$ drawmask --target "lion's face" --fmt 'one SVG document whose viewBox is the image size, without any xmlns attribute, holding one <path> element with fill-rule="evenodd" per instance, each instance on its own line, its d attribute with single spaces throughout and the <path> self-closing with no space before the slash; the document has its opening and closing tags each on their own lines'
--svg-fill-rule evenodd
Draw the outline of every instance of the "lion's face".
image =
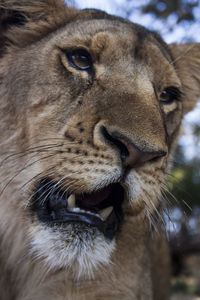
<svg viewBox="0 0 200 300">
<path fill-rule="evenodd" d="M 23 185 L 22 209 L 32 254 L 46 261 L 50 268 L 60 268 L 78 265 L 79 274 L 92 272 L 99 263 L 107 264 L 121 237 L 121 231 L 129 218 L 151 219 L 161 204 L 161 193 L 168 173 L 171 156 L 178 134 L 183 111 L 182 90 L 182 83 L 173 63 L 172 54 L 158 36 L 141 27 L 117 18 L 109 17 L 104 18 L 87 17 L 88 12 L 84 12 L 86 16 L 70 23 L 27 46 L 9 51 L 6 58 L 9 63 L 6 80 L 6 84 L 12 86 L 8 95 L 14 109 L 12 120 L 13 124 L 17 124 L 16 136 L 12 135 L 10 147 L 15 143 L 15 148 L 23 155 L 18 155 L 16 170 L 20 173 L 13 179 Z"/>
</svg>

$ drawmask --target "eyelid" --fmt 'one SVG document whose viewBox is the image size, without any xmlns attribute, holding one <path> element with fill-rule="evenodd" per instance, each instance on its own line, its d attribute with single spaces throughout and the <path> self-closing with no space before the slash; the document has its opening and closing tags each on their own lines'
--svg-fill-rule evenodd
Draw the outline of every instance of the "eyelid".
<svg viewBox="0 0 200 300">
<path fill-rule="evenodd" d="M 86 72 L 91 73 L 93 70 L 93 61 L 92 57 L 90 53 L 87 49 L 83 48 L 79 48 L 75 47 L 77 48 L 60 49 L 64 54 L 68 61 L 69 66 L 73 68 L 78 70 L 79 71 L 88 71 Z M 84 67 L 82 68 L 76 65 L 77 64 L 73 62 L 73 54 L 74 56 L 77 55 L 84 56 L 88 58 L 88 62 L 89 66 L 85 68 Z"/>
<path fill-rule="evenodd" d="M 157 89 L 155 83 L 152 82 L 152 87 L 153 85 L 154 92 L 157 98 L 159 99 L 161 94 L 164 90 L 166 90 L 170 92 L 172 92 L 172 94 L 174 94 L 177 100 L 181 100 L 181 97 L 183 93 L 181 89 L 182 88 L 174 85 L 170 85 L 165 87 L 161 89 Z M 161 90 L 161 92 L 158 91 Z"/>
<path fill-rule="evenodd" d="M 163 92 L 165 90 L 174 96 L 176 100 L 180 100 L 181 96 L 181 90 L 177 87 L 173 86 L 169 86 L 169 87 L 164 88 Z"/>
</svg>

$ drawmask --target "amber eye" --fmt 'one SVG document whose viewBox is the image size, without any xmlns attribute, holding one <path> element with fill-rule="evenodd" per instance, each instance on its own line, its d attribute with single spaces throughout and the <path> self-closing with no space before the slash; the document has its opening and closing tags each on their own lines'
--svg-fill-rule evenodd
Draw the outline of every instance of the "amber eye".
<svg viewBox="0 0 200 300">
<path fill-rule="evenodd" d="M 68 60 L 70 65 L 74 68 L 81 71 L 91 71 L 93 67 L 93 65 L 92 60 L 90 55 L 86 50 L 82 49 L 78 49 L 67 53 L 66 52 Z"/>
<path fill-rule="evenodd" d="M 160 99 L 161 103 L 166 104 L 172 104 L 175 100 L 179 100 L 181 95 L 180 90 L 178 88 L 174 87 L 168 87 L 164 89 L 160 95 Z"/>
</svg>

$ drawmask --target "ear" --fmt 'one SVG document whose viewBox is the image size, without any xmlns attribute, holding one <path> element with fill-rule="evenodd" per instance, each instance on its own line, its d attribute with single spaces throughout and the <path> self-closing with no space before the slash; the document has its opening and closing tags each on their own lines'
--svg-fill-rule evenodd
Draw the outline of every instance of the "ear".
<svg viewBox="0 0 200 300">
<path fill-rule="evenodd" d="M 22 46 L 27 43 L 28 44 L 36 38 L 46 34 L 65 24 L 75 15 L 77 11 L 75 9 L 67 7 L 66 3 L 62 0 L 0 0 L 0 55 L 3 51 L 3 49 L 9 40 L 9 43 L 14 44 L 18 46 Z"/>
<path fill-rule="evenodd" d="M 184 113 L 188 112 L 194 108 L 196 103 L 200 97 L 200 43 L 188 43 L 184 44 L 173 44 L 169 45 L 172 56 L 174 66 L 181 81 L 183 90 L 183 105 Z"/>
</svg>

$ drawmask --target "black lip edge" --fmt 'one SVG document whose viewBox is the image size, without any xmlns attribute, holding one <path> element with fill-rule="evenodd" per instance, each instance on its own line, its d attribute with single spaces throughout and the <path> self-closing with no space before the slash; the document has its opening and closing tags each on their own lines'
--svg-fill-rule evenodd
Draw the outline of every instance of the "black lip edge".
<svg viewBox="0 0 200 300">
<path fill-rule="evenodd" d="M 80 222 L 88 224 L 94 226 L 102 226 L 105 222 L 100 219 L 100 217 L 94 215 L 86 212 L 75 212 L 67 210 L 66 209 L 66 214 L 58 218 L 54 217 L 52 219 L 50 222 L 51 223 L 59 223 L 76 222 Z"/>
<path fill-rule="evenodd" d="M 101 220 L 99 217 L 88 213 L 76 212 L 78 213 L 67 211 L 67 214 L 63 216 L 60 218 L 55 218 L 48 222 L 49 225 L 61 224 L 72 223 L 83 223 L 99 229 L 104 235 L 110 238 L 110 233 L 109 236 L 108 235 L 109 230 L 114 230 L 113 234 L 114 233 L 119 229 L 120 224 L 123 219 L 123 215 L 122 212 L 120 217 L 118 213 L 117 214 L 113 208 L 113 212 L 109 215 L 105 221 Z"/>
<path fill-rule="evenodd" d="M 101 220 L 100 217 L 94 215 L 86 212 L 88 211 L 82 212 L 73 212 L 61 207 L 55 210 L 49 210 L 48 203 L 48 196 L 45 202 L 41 203 L 37 201 L 37 195 L 40 197 L 37 193 L 36 196 L 31 206 L 30 206 L 32 213 L 36 212 L 39 220 L 43 223 L 48 226 L 53 226 L 58 224 L 75 223 L 80 223 L 97 228 L 101 232 L 105 235 L 104 236 L 111 240 L 119 230 L 121 226 L 123 219 L 123 214 L 122 205 L 124 198 L 118 204 L 116 201 L 116 205 L 113 205 L 113 210 L 111 214 L 107 217 L 105 221 Z M 39 185 L 45 183 L 47 179 L 37 185 L 37 188 L 41 186 Z M 55 191 L 58 197 L 59 186 Z M 41 193 L 46 193 L 42 188 Z M 119 182 L 115 182 L 117 183 L 124 189 Z M 124 193 L 125 195 L 125 190 Z"/>
</svg>

